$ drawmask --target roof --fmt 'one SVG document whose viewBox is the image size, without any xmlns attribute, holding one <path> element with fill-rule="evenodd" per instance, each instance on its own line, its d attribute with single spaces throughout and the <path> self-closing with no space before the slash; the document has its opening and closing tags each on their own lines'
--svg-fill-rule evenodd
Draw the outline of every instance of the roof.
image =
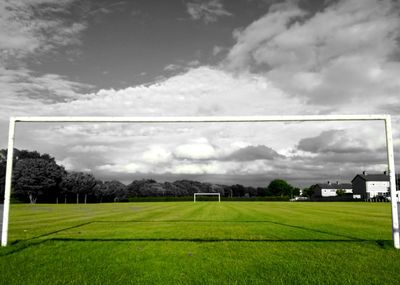
<svg viewBox="0 0 400 285">
<path fill-rule="evenodd" d="M 329 184 L 325 183 L 318 183 L 317 185 L 322 189 L 352 189 L 352 184 L 348 183 L 344 183 L 340 184 L 333 183 Z"/>
<path fill-rule="evenodd" d="M 358 174 L 353 178 L 352 182 L 358 177 L 359 177 L 365 181 L 389 181 L 389 176 L 385 174 Z"/>
</svg>

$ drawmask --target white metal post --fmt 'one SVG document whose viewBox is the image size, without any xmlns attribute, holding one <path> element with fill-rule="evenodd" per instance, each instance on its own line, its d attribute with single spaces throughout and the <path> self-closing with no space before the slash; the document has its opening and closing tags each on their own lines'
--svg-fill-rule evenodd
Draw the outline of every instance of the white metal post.
<svg viewBox="0 0 400 285">
<path fill-rule="evenodd" d="M 395 165 L 394 160 L 394 155 L 392 133 L 391 118 L 389 114 L 385 120 L 386 141 L 387 147 L 388 170 L 390 179 L 390 189 L 392 212 L 392 231 L 394 247 L 397 249 L 400 249 L 400 239 L 399 224 L 398 207 L 396 193 Z"/>
<path fill-rule="evenodd" d="M 7 154 L 6 178 L 5 185 L 4 203 L 3 216 L 2 231 L 1 246 L 7 246 L 8 236 L 9 214 L 10 202 L 11 188 L 12 178 L 13 158 L 14 148 L 15 126 L 15 118 L 10 118 L 9 127 L 8 149 Z"/>
<path fill-rule="evenodd" d="M 194 202 L 196 202 L 196 199 L 197 195 L 213 196 L 218 196 L 219 203 L 220 201 L 221 203 L 220 197 L 220 193 L 194 193 Z"/>
</svg>

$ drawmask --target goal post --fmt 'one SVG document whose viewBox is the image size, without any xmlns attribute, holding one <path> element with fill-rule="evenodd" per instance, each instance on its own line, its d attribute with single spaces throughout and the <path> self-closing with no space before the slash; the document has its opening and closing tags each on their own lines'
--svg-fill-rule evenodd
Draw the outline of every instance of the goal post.
<svg viewBox="0 0 400 285">
<path fill-rule="evenodd" d="M 52 117 L 40 116 L 30 117 L 32 116 L 11 117 L 9 124 L 8 149 L 7 158 L 6 176 L 4 200 L 1 242 L 1 246 L 7 246 L 8 238 L 9 216 L 10 201 L 13 164 L 13 155 L 15 135 L 15 127 L 18 122 L 33 123 L 140 123 L 144 124 L 165 123 L 231 123 L 280 122 L 301 122 L 354 121 L 383 121 L 385 125 L 386 147 L 387 153 L 388 173 L 390 177 L 390 188 L 392 216 L 392 236 L 395 249 L 400 249 L 400 238 L 399 225 L 398 206 L 396 196 L 396 185 L 394 156 L 391 115 L 303 115 L 281 116 L 228 116 L 172 117 L 109 117 L 105 116 L 97 117 L 85 117 L 63 116 Z"/>
<path fill-rule="evenodd" d="M 194 193 L 194 202 L 196 202 L 196 197 L 199 196 L 218 196 L 218 202 L 221 202 L 220 195 L 220 193 Z"/>
</svg>

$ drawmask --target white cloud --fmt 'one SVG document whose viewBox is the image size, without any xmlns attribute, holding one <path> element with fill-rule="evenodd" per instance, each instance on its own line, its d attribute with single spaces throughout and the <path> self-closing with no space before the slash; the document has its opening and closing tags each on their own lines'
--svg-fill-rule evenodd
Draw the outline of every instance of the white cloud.
<svg viewBox="0 0 400 285">
<path fill-rule="evenodd" d="M 68 171 L 74 170 L 76 167 L 73 162 L 71 158 L 69 157 L 66 158 L 62 160 L 57 161 L 57 164 L 64 166 L 64 168 Z"/>
<path fill-rule="evenodd" d="M 153 164 L 168 163 L 171 159 L 171 152 L 162 147 L 158 146 L 151 146 L 150 149 L 146 151 L 142 154 L 142 158 L 146 163 Z"/>
<path fill-rule="evenodd" d="M 195 67 L 200 65 L 200 61 L 198 60 L 193 60 L 191 61 L 190 61 L 186 64 L 190 67 Z"/>
<path fill-rule="evenodd" d="M 176 174 L 223 174 L 227 171 L 218 167 L 216 163 L 193 163 L 189 164 L 179 164 L 174 166 L 170 171 L 171 173 Z"/>
<path fill-rule="evenodd" d="M 267 44 L 271 40 L 276 36 L 282 33 L 286 30 L 289 23 L 293 18 L 297 17 L 304 16 L 305 12 L 298 8 L 297 6 L 288 4 L 281 4 L 272 6 L 277 10 L 267 14 L 263 17 L 249 25 L 248 27 L 242 30 L 237 30 L 233 33 L 236 40 L 236 44 L 231 49 L 227 57 L 227 63 L 229 68 L 238 69 L 248 69 L 255 59 L 255 54 Z"/>
<path fill-rule="evenodd" d="M 101 145 L 75 145 L 69 149 L 70 152 L 79 153 L 92 153 L 107 152 L 115 150 L 116 148 L 111 146 Z"/>
<path fill-rule="evenodd" d="M 187 72 L 170 78 L 164 81 L 148 86 L 140 86 L 117 90 L 101 90 L 95 93 L 89 94 L 73 102 L 53 104 L 50 111 L 57 114 L 90 115 L 129 115 L 133 112 L 137 115 L 153 115 L 157 116 L 164 115 L 231 115 L 282 114 L 278 106 L 286 105 L 285 114 L 306 113 L 303 102 L 290 97 L 272 85 L 267 78 L 253 74 L 245 73 L 237 75 L 218 69 L 205 66 L 191 69 Z"/>
<path fill-rule="evenodd" d="M 12 100 L 13 97 L 17 100 L 21 100 L 21 98 L 28 98 L 46 103 L 50 103 L 68 101 L 75 99 L 82 96 L 82 92 L 93 87 L 87 84 L 84 84 L 68 80 L 67 78 L 56 74 L 50 74 L 38 75 L 28 69 L 23 68 L 11 70 L 0 67 L 0 85 L 3 95 L 0 100 Z M 13 104 L 14 106 L 19 104 Z"/>
<path fill-rule="evenodd" d="M 132 162 L 128 162 L 130 163 L 125 163 L 117 164 L 119 163 L 107 164 L 101 165 L 96 167 L 97 172 L 98 171 L 104 171 L 110 173 L 126 173 L 130 174 L 139 173 L 147 173 L 152 170 L 151 169 L 148 165 L 142 163 Z"/>
<path fill-rule="evenodd" d="M 399 81 L 393 79 L 400 76 L 400 63 L 394 58 L 399 48 L 397 39 L 400 35 L 400 19 L 398 15 L 400 6 L 393 1 L 383 1 L 369 0 L 365 1 L 349 0 L 338 2 L 311 16 L 294 5 L 282 4 L 272 6 L 273 10 L 241 31 L 235 32 L 236 44 L 231 48 L 226 61 L 226 66 L 235 70 L 263 70 L 264 75 L 276 86 L 295 97 L 300 96 L 311 103 L 323 106 L 331 105 L 335 110 L 348 113 L 359 112 L 363 113 L 376 112 L 384 96 L 386 101 L 399 103 L 398 97 Z"/>
<path fill-rule="evenodd" d="M 62 1 L 50 0 L 36 0 L 32 1 L 24 0 L 17 0 L 13 1 L 2 1 L 0 4 L 0 56 L 3 62 L 32 55 L 43 54 L 62 46 L 67 46 L 80 44 L 79 35 L 85 30 L 87 26 L 84 22 L 75 22 L 60 18 L 59 16 L 65 14 L 67 10 L 75 0 L 66 0 Z"/>
<path fill-rule="evenodd" d="M 187 11 L 193 20 L 203 20 L 205 24 L 211 23 L 217 21 L 219 17 L 226 16 L 232 16 L 232 13 L 228 12 L 223 6 L 220 0 L 208 0 L 207 2 L 203 1 L 199 1 L 191 2 L 187 3 Z"/>
<path fill-rule="evenodd" d="M 51 0 L 17 0 L 13 1 L 0 1 L 0 89 L 2 90 L 1 105 L 22 110 L 21 106 L 27 104 L 40 105 L 40 101 L 47 104 L 56 102 L 72 100 L 86 92 L 93 86 L 72 81 L 64 76 L 50 73 L 44 74 L 39 74 L 29 69 L 26 62 L 33 61 L 37 63 L 41 63 L 41 56 L 57 53 L 62 48 L 68 48 L 67 54 L 70 55 L 74 53 L 76 47 L 80 45 L 82 32 L 87 29 L 87 22 L 78 17 L 74 19 L 70 18 L 69 11 L 76 0 L 65 0 L 61 1 Z M 14 100 L 22 103 L 13 104 Z M 30 107 L 29 112 L 35 112 Z"/>
<path fill-rule="evenodd" d="M 213 55 L 215 56 L 219 54 L 225 50 L 226 48 L 219 46 L 214 46 L 212 52 Z"/>
<path fill-rule="evenodd" d="M 174 71 L 182 69 L 182 66 L 174 64 L 170 64 L 166 65 L 163 69 L 165 71 Z"/>
<path fill-rule="evenodd" d="M 210 159 L 215 158 L 216 154 L 216 151 L 213 146 L 207 143 L 194 143 L 190 144 L 186 144 L 180 145 L 174 149 L 174 156 L 181 159 Z"/>
</svg>

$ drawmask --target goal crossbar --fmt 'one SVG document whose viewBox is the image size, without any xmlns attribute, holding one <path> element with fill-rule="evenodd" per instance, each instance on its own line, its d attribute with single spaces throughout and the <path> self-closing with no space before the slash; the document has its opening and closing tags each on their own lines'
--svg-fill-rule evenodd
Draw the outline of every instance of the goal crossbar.
<svg viewBox="0 0 400 285">
<path fill-rule="evenodd" d="M 381 115 L 306 115 L 276 116 L 210 116 L 188 117 L 125 117 L 95 116 L 91 117 L 85 116 L 27 116 L 11 117 L 9 123 L 9 128 L 6 172 L 2 228 L 1 245 L 6 247 L 8 239 L 9 213 L 13 164 L 13 157 L 16 122 L 33 123 L 135 123 L 231 123 L 246 122 L 250 123 L 263 122 L 311 122 L 344 121 L 383 121 L 385 125 L 386 146 L 387 154 L 388 172 L 390 179 L 390 188 L 392 215 L 392 235 L 395 248 L 400 249 L 400 239 L 398 209 L 396 194 L 395 168 L 391 116 L 386 114 Z"/>
<path fill-rule="evenodd" d="M 196 197 L 199 196 L 218 196 L 218 202 L 221 202 L 220 195 L 220 193 L 194 193 L 194 202 L 196 202 Z"/>
</svg>

